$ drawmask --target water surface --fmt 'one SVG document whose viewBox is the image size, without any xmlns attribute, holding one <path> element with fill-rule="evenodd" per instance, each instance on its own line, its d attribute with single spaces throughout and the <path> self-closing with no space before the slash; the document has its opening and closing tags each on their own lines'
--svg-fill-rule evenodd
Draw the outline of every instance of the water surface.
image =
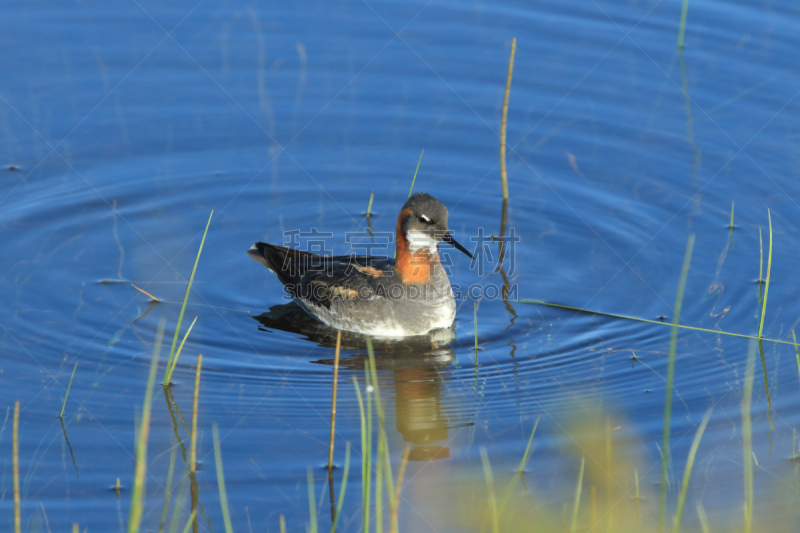
<svg viewBox="0 0 800 533">
<path fill-rule="evenodd" d="M 305 470 L 312 467 L 322 528 L 330 527 L 326 474 L 333 350 L 330 341 L 255 320 L 286 301 L 276 278 L 244 254 L 255 240 L 282 243 L 288 230 L 329 232 L 328 251 L 349 254 L 345 233 L 367 231 L 366 205 L 374 190 L 372 231 L 391 236 L 422 148 L 423 158 L 414 189 L 436 195 L 450 210 L 450 227 L 462 243 L 501 231 L 498 135 L 511 38 L 518 38 L 508 118 L 509 227 L 519 238 L 503 264 L 513 296 L 650 319 L 672 320 L 682 261 L 690 233 L 696 238 L 680 321 L 686 325 L 753 335 L 760 320 L 759 247 L 762 233 L 766 276 L 769 209 L 773 228 L 772 271 L 763 335 L 790 342 L 800 314 L 794 256 L 798 246 L 798 77 L 794 62 L 800 39 L 800 12 L 792 1 L 691 4 L 683 53 L 676 50 L 679 2 L 412 3 L 290 3 L 245 6 L 223 2 L 54 2 L 38 4 L 10 1 L 3 13 L 0 95 L 0 233 L 1 349 L 0 505 L 11 528 L 11 413 L 19 400 L 23 523 L 29 531 L 67 531 L 75 521 L 92 532 L 125 530 L 134 466 L 134 438 L 159 318 L 166 318 L 169 342 L 207 217 L 215 210 L 182 327 L 198 317 L 175 373 L 171 396 L 156 388 L 150 438 L 145 529 L 157 529 L 172 446 L 178 446 L 177 473 L 185 468 L 196 356 L 204 354 L 199 406 L 199 531 L 223 531 L 210 428 L 219 423 L 228 497 L 236 531 L 277 531 L 279 514 L 293 531 L 303 531 L 309 519 Z M 459 300 L 454 343 L 378 355 L 379 384 L 386 403 L 389 444 L 396 469 L 406 445 L 412 449 L 400 522 L 413 531 L 450 531 L 460 508 L 439 515 L 416 510 L 412 496 L 443 471 L 482 488 L 481 446 L 503 480 L 516 468 L 537 418 L 536 448 L 525 477 L 527 486 L 556 502 L 571 501 L 580 461 L 573 451 L 571 421 L 596 408 L 613 418 L 614 454 L 637 460 L 641 489 L 652 501 L 658 494 L 669 327 L 490 298 L 485 292 L 477 310 L 478 365 L 474 347 L 474 298 Z M 685 521 L 696 523 L 694 503 L 701 502 L 712 519 L 728 524 L 743 502 L 741 404 L 748 340 L 719 334 L 681 331 L 677 344 L 669 497 L 673 507 L 692 436 L 708 408 L 715 408 L 697 455 Z M 793 346 L 765 342 L 757 360 L 752 414 L 757 518 L 774 492 L 795 497 L 790 471 L 800 387 Z M 354 449 L 341 529 L 360 529 L 360 419 L 352 378 L 364 389 L 364 346 L 345 344 L 339 388 L 335 463 L 343 466 L 345 441 Z M 483 273 L 452 252 L 452 282 L 460 286 L 502 287 L 495 245 Z M 74 362 L 79 363 L 62 424 L 57 417 Z M 132 283 L 163 300 L 154 306 Z M 629 489 L 633 482 L 629 471 L 617 483 Z M 111 489 L 121 479 L 121 498 Z"/>
</svg>

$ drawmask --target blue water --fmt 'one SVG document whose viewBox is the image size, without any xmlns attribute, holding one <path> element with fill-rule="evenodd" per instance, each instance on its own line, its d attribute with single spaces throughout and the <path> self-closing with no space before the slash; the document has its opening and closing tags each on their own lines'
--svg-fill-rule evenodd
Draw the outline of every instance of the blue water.
<svg viewBox="0 0 800 533">
<path fill-rule="evenodd" d="M 276 278 L 244 254 L 254 241 L 284 243 L 284 231 L 317 229 L 334 235 L 327 242 L 331 253 L 349 253 L 344 234 L 366 230 L 366 204 L 374 190 L 372 230 L 391 233 L 424 148 L 414 190 L 432 193 L 450 209 L 450 227 L 464 245 L 479 233 L 500 234 L 502 205 L 498 160 L 499 128 L 511 40 L 518 42 L 508 114 L 509 227 L 520 237 L 504 263 L 515 299 L 535 299 L 603 312 L 671 321 L 687 240 L 696 236 L 681 317 L 685 325 L 752 335 L 760 326 L 759 235 L 762 231 L 766 277 L 771 213 L 773 251 L 764 336 L 790 342 L 800 316 L 794 258 L 798 239 L 798 73 L 794 62 L 800 41 L 800 6 L 787 2 L 691 3 L 683 53 L 676 51 L 681 2 L 409 3 L 388 2 L 233 4 L 225 2 L 5 2 L 0 35 L 0 222 L 0 293 L 5 304 L 0 311 L 0 530 L 12 528 L 11 412 L 19 400 L 23 529 L 66 532 L 75 521 L 92 532 L 125 530 L 134 469 L 134 440 L 159 318 L 167 320 L 168 345 L 208 215 L 214 211 L 183 325 L 198 317 L 175 373 L 172 401 L 156 386 L 150 435 L 145 530 L 157 530 L 172 446 L 187 447 L 196 356 L 204 354 L 199 403 L 199 531 L 223 531 L 210 427 L 219 423 L 227 489 L 235 531 L 277 531 L 279 515 L 285 515 L 289 531 L 303 531 L 309 519 L 306 474 L 312 467 L 322 529 L 330 528 L 326 474 L 332 368 L 333 348 L 299 333 L 263 326 L 253 318 L 286 301 Z M 515 470 L 536 419 L 541 416 L 527 483 L 570 502 L 578 467 L 567 422 L 593 406 L 613 416 L 619 454 L 640 457 L 641 485 L 657 497 L 670 327 L 484 297 L 477 310 L 479 351 L 475 369 L 473 299 L 459 301 L 455 343 L 422 361 L 384 354 L 378 366 L 395 469 L 407 444 L 416 454 L 407 471 L 410 495 L 432 467 L 475 472 L 482 487 L 480 448 L 485 447 L 499 477 Z M 743 502 L 741 412 L 748 339 L 682 330 L 677 344 L 669 500 L 674 505 L 691 439 L 707 408 L 715 408 L 698 453 L 685 520 L 695 523 L 695 502 L 724 524 Z M 753 415 L 757 517 L 774 491 L 793 491 L 789 474 L 800 387 L 793 346 L 766 342 L 756 361 Z M 335 462 L 342 467 L 346 440 L 354 447 L 342 527 L 349 532 L 360 529 L 360 423 L 352 376 L 365 385 L 362 371 L 341 369 Z M 492 265 L 481 273 L 453 252 L 453 284 L 501 287 L 505 281 Z M 449 527 L 420 517 L 410 506 L 401 506 L 401 522 L 417 532 Z M 57 416 L 75 361 L 78 365 L 61 425 Z M 345 349 L 342 356 L 361 368 L 364 349 Z M 187 461 L 179 447 L 173 496 Z M 149 311 L 150 301 L 132 283 L 163 300 Z"/>
</svg>

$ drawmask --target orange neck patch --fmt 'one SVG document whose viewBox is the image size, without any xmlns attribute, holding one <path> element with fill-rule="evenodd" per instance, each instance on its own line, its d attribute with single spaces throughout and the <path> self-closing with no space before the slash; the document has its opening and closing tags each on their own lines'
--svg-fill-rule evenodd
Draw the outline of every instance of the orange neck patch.
<svg viewBox="0 0 800 533">
<path fill-rule="evenodd" d="M 433 271 L 439 263 L 439 259 L 438 254 L 431 255 L 428 250 L 423 249 L 412 253 L 409 248 L 409 244 L 402 227 L 403 221 L 411 212 L 410 208 L 406 208 L 401 211 L 398 218 L 396 229 L 396 270 L 400 276 L 402 284 L 425 284 L 431 282 Z"/>
</svg>

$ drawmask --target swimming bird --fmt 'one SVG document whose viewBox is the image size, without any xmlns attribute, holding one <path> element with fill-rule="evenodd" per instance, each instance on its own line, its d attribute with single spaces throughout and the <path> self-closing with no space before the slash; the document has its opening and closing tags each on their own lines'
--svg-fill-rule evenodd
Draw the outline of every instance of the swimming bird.
<svg viewBox="0 0 800 533">
<path fill-rule="evenodd" d="M 456 311 L 453 289 L 439 258 L 439 243 L 448 243 L 471 258 L 472 254 L 454 239 L 447 226 L 448 210 L 437 198 L 425 193 L 416 193 L 409 198 L 399 213 L 396 226 L 396 259 L 377 256 L 325 256 L 257 241 L 248 251 L 248 255 L 275 273 L 288 295 L 303 307 L 307 313 L 329 327 L 379 337 L 400 337 L 422 335 L 436 329 L 453 327 Z"/>
</svg>

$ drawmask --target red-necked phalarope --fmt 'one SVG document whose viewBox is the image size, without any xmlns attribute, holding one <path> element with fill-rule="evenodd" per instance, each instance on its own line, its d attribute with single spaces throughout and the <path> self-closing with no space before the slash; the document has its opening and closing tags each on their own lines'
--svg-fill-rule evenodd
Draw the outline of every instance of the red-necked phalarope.
<svg viewBox="0 0 800 533">
<path fill-rule="evenodd" d="M 276 245 L 257 242 L 248 251 L 248 255 L 275 273 L 289 295 L 313 317 L 333 328 L 381 337 L 399 337 L 425 334 L 435 329 L 452 327 L 456 310 L 452 288 L 439 258 L 438 244 L 445 241 L 472 258 L 472 254 L 455 240 L 447 227 L 448 211 L 440 201 L 427 193 L 415 193 L 405 204 L 399 214 L 396 227 L 396 260 L 383 257 L 359 256 L 324 256 Z"/>
</svg>

